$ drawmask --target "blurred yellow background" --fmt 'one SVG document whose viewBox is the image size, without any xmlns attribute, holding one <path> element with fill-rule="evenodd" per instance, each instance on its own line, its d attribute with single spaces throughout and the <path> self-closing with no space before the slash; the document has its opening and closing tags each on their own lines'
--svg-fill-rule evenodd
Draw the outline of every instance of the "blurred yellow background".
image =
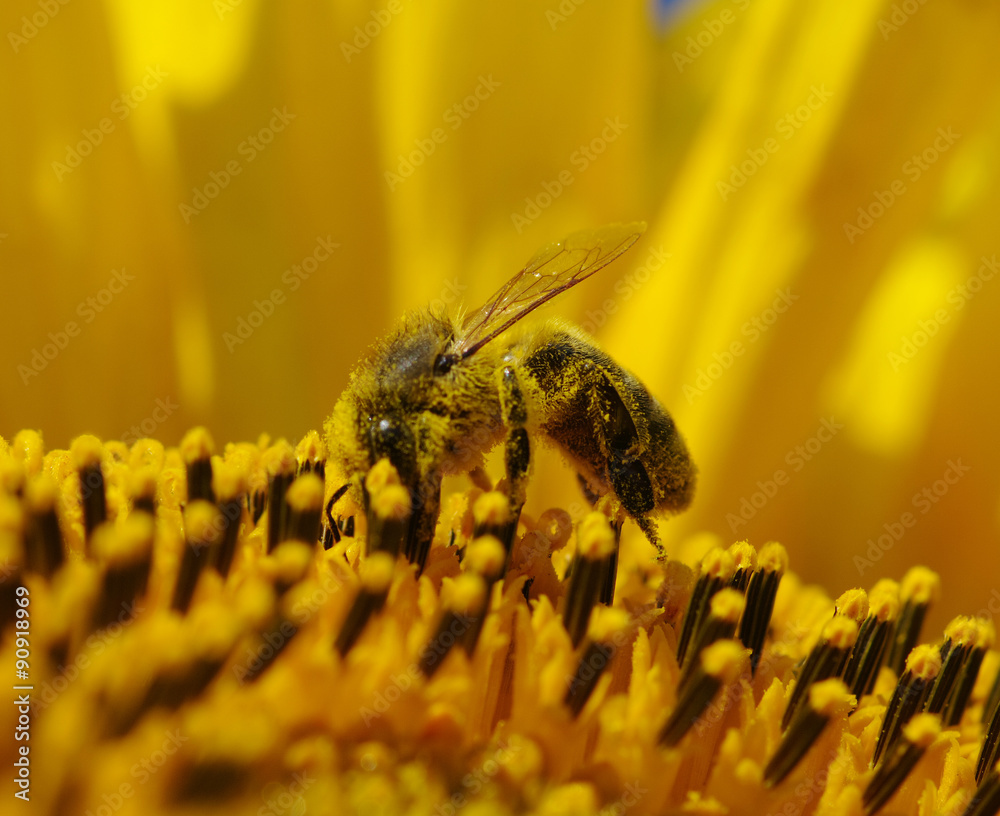
<svg viewBox="0 0 1000 816">
<path fill-rule="evenodd" d="M 956 613 L 1000 613 L 1000 394 L 998 390 L 1000 85 L 995 81 L 1000 8 L 987 0 L 823 3 L 735 0 L 670 8 L 642 3 L 337 2 L 9 0 L 0 16 L 0 145 L 0 263 L 5 301 L 0 348 L 0 436 L 37 427 L 52 448 L 85 431 L 115 439 L 150 434 L 174 444 L 192 424 L 207 424 L 219 443 L 270 434 L 294 439 L 323 423 L 359 355 L 406 310 L 432 303 L 478 305 L 541 245 L 578 229 L 621 220 L 648 220 L 648 233 L 624 258 L 544 311 L 580 321 L 670 408 L 702 472 L 694 507 L 663 527 L 669 546 L 696 532 L 787 544 L 795 571 L 836 593 L 923 562 L 943 573 L 945 591 L 930 626 Z M 542 504 L 575 499 L 572 477 L 544 478 L 551 460 L 535 476 L 548 487 Z"/>
</svg>

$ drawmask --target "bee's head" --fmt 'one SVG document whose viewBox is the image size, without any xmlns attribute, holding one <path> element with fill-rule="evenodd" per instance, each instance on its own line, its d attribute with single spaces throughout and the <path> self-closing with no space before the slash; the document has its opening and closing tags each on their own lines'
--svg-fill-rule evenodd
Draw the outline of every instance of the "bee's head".
<svg viewBox="0 0 1000 816">
<path fill-rule="evenodd" d="M 462 364 L 447 351 L 454 338 L 455 326 L 448 318 L 428 312 L 407 314 L 395 332 L 375 345 L 353 372 L 350 385 L 341 398 L 327 425 L 330 443 L 341 448 L 352 470 L 365 470 L 384 456 L 389 458 L 404 479 L 415 475 L 417 452 L 428 432 L 428 425 L 446 421 L 454 378 L 461 377 Z"/>
<path fill-rule="evenodd" d="M 396 331 L 374 347 L 367 361 L 373 366 L 380 385 L 383 389 L 397 391 L 403 396 L 419 397 L 427 388 L 435 375 L 435 365 L 439 357 L 444 354 L 453 332 L 451 322 L 426 313 L 414 313 L 406 316 Z"/>
</svg>

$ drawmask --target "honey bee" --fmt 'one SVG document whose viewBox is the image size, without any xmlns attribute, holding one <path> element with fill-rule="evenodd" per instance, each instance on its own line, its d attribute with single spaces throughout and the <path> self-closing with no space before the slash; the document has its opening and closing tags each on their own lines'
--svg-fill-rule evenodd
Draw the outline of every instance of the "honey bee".
<svg viewBox="0 0 1000 816">
<path fill-rule="evenodd" d="M 372 523 L 372 513 L 363 478 L 380 459 L 388 458 L 412 497 L 412 509 L 399 546 L 422 570 L 439 514 L 441 482 L 443 475 L 483 472 L 484 455 L 500 443 L 504 444 L 505 488 L 513 521 L 505 545 L 509 548 L 525 497 L 533 440 L 544 436 L 565 453 L 591 502 L 610 501 L 619 523 L 627 514 L 664 556 L 652 517 L 685 509 L 693 494 L 696 470 L 669 413 L 636 378 L 597 346 L 581 329 L 555 318 L 533 325 L 519 323 L 526 315 L 605 267 L 634 244 L 646 227 L 642 222 L 578 232 L 542 249 L 477 311 L 453 317 L 429 310 L 407 314 L 393 334 L 378 342 L 352 372 L 348 386 L 324 425 L 331 459 L 339 465 Z"/>
</svg>

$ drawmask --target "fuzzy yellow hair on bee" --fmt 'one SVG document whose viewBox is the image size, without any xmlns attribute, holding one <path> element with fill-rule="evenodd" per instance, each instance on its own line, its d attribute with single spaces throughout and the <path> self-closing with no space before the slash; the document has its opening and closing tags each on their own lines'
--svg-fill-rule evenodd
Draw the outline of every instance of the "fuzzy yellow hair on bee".
<svg viewBox="0 0 1000 816">
<path fill-rule="evenodd" d="M 594 505 L 600 501 L 617 523 L 630 516 L 662 553 L 653 517 L 686 509 L 693 494 L 696 470 L 669 414 L 636 377 L 609 356 L 583 330 L 554 318 L 532 326 L 518 323 L 530 312 L 599 271 L 633 245 L 644 231 L 645 223 L 630 223 L 576 233 L 542 249 L 480 308 L 462 316 L 449 317 L 429 310 L 411 313 L 358 364 L 325 427 L 331 457 L 340 466 L 373 525 L 385 528 L 374 516 L 365 477 L 378 462 L 388 460 L 412 498 L 408 524 L 395 527 L 392 540 L 382 536 L 375 547 L 403 553 L 423 568 L 439 511 L 442 476 L 478 471 L 488 450 L 503 444 L 509 517 L 499 536 L 509 552 L 524 501 L 531 458 L 532 438 L 542 434 L 560 448 L 575 469 L 585 494 Z"/>
</svg>

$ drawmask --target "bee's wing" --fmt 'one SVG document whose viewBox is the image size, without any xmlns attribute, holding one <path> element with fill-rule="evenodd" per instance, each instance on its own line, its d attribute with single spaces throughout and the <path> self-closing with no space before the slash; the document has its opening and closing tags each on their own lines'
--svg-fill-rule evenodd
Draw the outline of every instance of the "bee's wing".
<svg viewBox="0 0 1000 816">
<path fill-rule="evenodd" d="M 453 353 L 460 357 L 467 357 L 529 313 L 552 298 L 584 280 L 608 264 L 632 246 L 646 228 L 645 221 L 614 225 L 573 233 L 562 241 L 545 246 L 481 308 L 466 318 L 456 339 Z"/>
</svg>

